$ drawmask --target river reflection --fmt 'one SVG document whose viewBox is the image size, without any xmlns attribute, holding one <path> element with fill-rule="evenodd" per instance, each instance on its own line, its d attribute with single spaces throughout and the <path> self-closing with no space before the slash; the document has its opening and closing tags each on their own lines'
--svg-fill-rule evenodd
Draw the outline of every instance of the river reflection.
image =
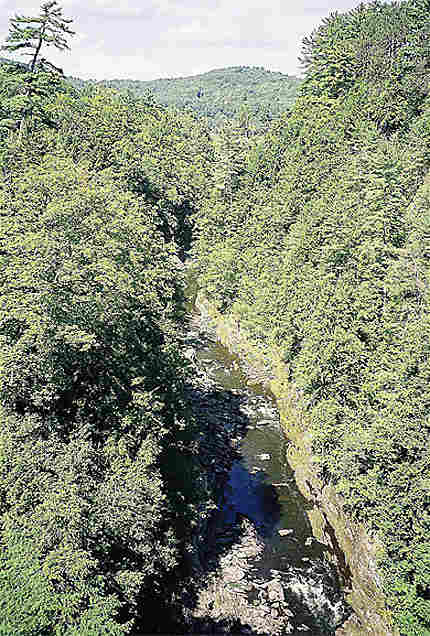
<svg viewBox="0 0 430 636">
<path fill-rule="evenodd" d="M 321 558 L 326 548 L 314 538 L 306 511 L 311 507 L 298 490 L 293 473 L 287 462 L 288 441 L 284 437 L 279 420 L 279 415 L 273 396 L 260 385 L 250 386 L 236 358 L 215 340 L 208 340 L 197 354 L 200 364 L 204 365 L 207 373 L 216 383 L 220 389 L 232 392 L 241 402 L 240 410 L 247 416 L 248 424 L 245 434 L 239 441 L 240 460 L 233 463 L 220 511 L 220 519 L 223 525 L 233 525 L 242 517 L 248 518 L 266 541 L 266 555 L 270 553 L 270 560 L 273 568 L 282 570 L 287 564 L 296 567 L 308 567 L 309 561 Z"/>
<path fill-rule="evenodd" d="M 290 610 L 291 620 L 298 630 L 290 633 L 298 636 L 305 629 L 313 636 L 332 635 L 347 614 L 333 569 L 324 557 L 329 548 L 315 539 L 307 513 L 312 506 L 299 492 L 287 460 L 288 443 L 281 428 L 276 402 L 270 392 L 261 385 L 251 385 L 237 357 L 233 356 L 211 334 L 211 326 L 197 321 L 198 326 L 190 354 L 198 369 L 203 370 L 203 377 L 208 379 L 211 391 L 222 397 L 220 404 L 235 405 L 218 412 L 233 446 L 237 451 L 237 458 L 232 464 L 224 491 L 218 503 L 216 517 L 209 544 L 215 546 L 215 558 L 209 567 L 219 568 L 222 560 L 227 559 L 227 583 L 221 578 L 221 587 L 230 585 L 228 577 L 237 575 L 241 586 L 238 598 L 247 598 L 248 607 L 257 606 L 258 612 L 267 611 L 282 615 L 280 607 L 272 607 L 262 591 L 275 580 L 282 581 Z M 248 539 L 242 544 L 241 532 L 248 526 L 244 519 L 249 521 L 258 534 L 258 544 Z"/>
<path fill-rule="evenodd" d="M 254 524 L 260 535 L 266 538 L 272 536 L 277 530 L 281 516 L 281 507 L 275 489 L 265 481 L 265 475 L 262 471 L 252 474 L 238 461 L 233 464 L 225 491 L 225 497 L 222 512 L 224 524 L 232 525 L 238 521 L 238 516 L 245 516 Z"/>
</svg>

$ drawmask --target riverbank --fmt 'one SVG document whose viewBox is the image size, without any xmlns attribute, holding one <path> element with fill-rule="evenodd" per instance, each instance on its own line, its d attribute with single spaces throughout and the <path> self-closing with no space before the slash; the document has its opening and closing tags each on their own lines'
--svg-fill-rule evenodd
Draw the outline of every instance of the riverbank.
<svg viewBox="0 0 430 636">
<path fill-rule="evenodd" d="M 215 343 L 216 335 L 206 315 L 201 313 L 192 317 L 186 339 L 187 356 L 195 367 L 195 385 L 189 389 L 189 397 L 195 416 L 201 420 L 200 472 L 208 490 L 214 494 L 214 513 L 204 519 L 195 533 L 195 551 L 191 558 L 193 574 L 186 583 L 182 599 L 184 618 L 182 633 L 255 634 L 308 634 L 315 636 L 334 634 L 334 628 L 344 621 L 346 611 L 333 568 L 319 558 L 321 552 L 309 532 L 309 524 L 302 528 L 306 516 L 300 502 L 291 503 L 297 495 L 284 481 L 291 476 L 271 474 L 270 480 L 277 482 L 267 484 L 267 475 L 273 467 L 268 458 L 281 446 L 282 436 L 279 426 L 279 417 L 270 396 L 250 390 L 232 358 Z M 280 511 L 285 504 L 282 500 L 289 501 L 288 517 L 291 524 L 299 514 L 293 510 L 295 504 L 303 518 L 294 522 L 300 527 L 284 529 L 285 520 Z M 272 447 L 267 449 L 267 441 L 272 436 Z M 244 460 L 243 452 L 248 454 L 248 466 Z"/>
<path fill-rule="evenodd" d="M 266 383 L 276 396 L 280 409 L 283 427 L 290 442 L 289 461 L 294 470 L 297 484 L 308 503 L 307 513 L 315 535 L 327 547 L 343 581 L 353 613 L 347 622 L 336 631 L 337 636 L 357 636 L 365 634 L 376 636 L 395 636 L 398 632 L 392 627 L 389 613 L 385 610 L 385 601 L 381 590 L 376 564 L 377 545 L 367 533 L 365 528 L 351 522 L 343 512 L 342 502 L 331 487 L 319 480 L 313 466 L 309 440 L 306 435 L 305 414 L 300 404 L 300 398 L 287 381 L 287 374 L 280 364 L 270 360 L 254 347 L 247 336 L 233 319 L 227 319 L 218 313 L 203 297 L 199 296 L 196 303 L 202 316 L 216 327 L 217 338 L 234 354 L 239 356 L 245 367 L 251 382 Z"/>
</svg>

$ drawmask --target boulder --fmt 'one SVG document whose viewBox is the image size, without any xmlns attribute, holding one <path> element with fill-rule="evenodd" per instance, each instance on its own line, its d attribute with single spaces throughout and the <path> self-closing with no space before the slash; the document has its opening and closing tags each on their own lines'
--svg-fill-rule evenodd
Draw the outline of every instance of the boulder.
<svg viewBox="0 0 430 636">
<path fill-rule="evenodd" d="M 285 602 L 285 595 L 284 590 L 281 583 L 277 579 L 273 579 L 269 584 L 267 588 L 268 592 L 269 600 L 273 602 Z"/>
<path fill-rule="evenodd" d="M 225 579 L 229 582 L 236 582 L 241 580 L 245 577 L 245 573 L 244 570 L 234 566 L 233 566 L 226 568 L 224 571 L 224 575 Z"/>
</svg>

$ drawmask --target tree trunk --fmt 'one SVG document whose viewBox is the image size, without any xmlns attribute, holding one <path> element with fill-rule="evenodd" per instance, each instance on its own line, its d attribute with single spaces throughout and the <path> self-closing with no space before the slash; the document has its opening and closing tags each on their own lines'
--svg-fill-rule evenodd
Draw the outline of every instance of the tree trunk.
<svg viewBox="0 0 430 636">
<path fill-rule="evenodd" d="M 40 34 L 39 40 L 31 63 L 30 70 L 32 74 L 34 71 L 38 56 L 40 52 L 43 42 L 43 38 L 45 31 L 46 26 L 46 22 L 45 22 L 42 27 Z"/>
<path fill-rule="evenodd" d="M 23 136 L 24 136 L 26 129 L 26 121 L 25 116 L 21 119 L 20 123 L 18 137 L 18 144 L 21 144 Z"/>
</svg>

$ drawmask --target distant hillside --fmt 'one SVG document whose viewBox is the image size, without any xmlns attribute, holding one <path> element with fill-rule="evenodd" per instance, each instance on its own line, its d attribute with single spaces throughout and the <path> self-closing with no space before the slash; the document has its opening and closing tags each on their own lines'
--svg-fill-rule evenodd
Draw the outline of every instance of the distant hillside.
<svg viewBox="0 0 430 636">
<path fill-rule="evenodd" d="M 181 78 L 161 79 L 149 81 L 129 80 L 115 80 L 96 82 L 91 80 L 87 82 L 73 78 L 72 83 L 79 88 L 89 84 L 99 84 L 123 91 L 129 90 L 138 96 L 151 91 L 157 100 L 166 105 L 191 109 L 200 116 L 207 118 L 216 124 L 239 115 L 244 104 L 252 117 L 253 124 L 260 128 L 293 105 L 301 79 L 280 73 L 268 71 L 261 67 L 246 67 L 241 66 L 215 70 L 199 75 Z"/>
<path fill-rule="evenodd" d="M 211 126 L 215 126 L 239 116 L 242 112 L 249 113 L 251 126 L 260 129 L 264 128 L 268 123 L 293 106 L 301 83 L 300 78 L 266 70 L 262 67 L 249 67 L 240 66 L 214 70 L 198 75 L 188 77 L 145 81 L 128 79 L 124 80 L 85 80 L 68 76 L 67 80 L 76 88 L 81 89 L 87 86 L 106 86 L 123 92 L 128 90 L 139 97 L 152 92 L 157 102 L 169 106 L 191 110 L 200 117 L 206 118 Z M 0 58 L 0 64 L 13 62 L 9 59 Z"/>
</svg>

